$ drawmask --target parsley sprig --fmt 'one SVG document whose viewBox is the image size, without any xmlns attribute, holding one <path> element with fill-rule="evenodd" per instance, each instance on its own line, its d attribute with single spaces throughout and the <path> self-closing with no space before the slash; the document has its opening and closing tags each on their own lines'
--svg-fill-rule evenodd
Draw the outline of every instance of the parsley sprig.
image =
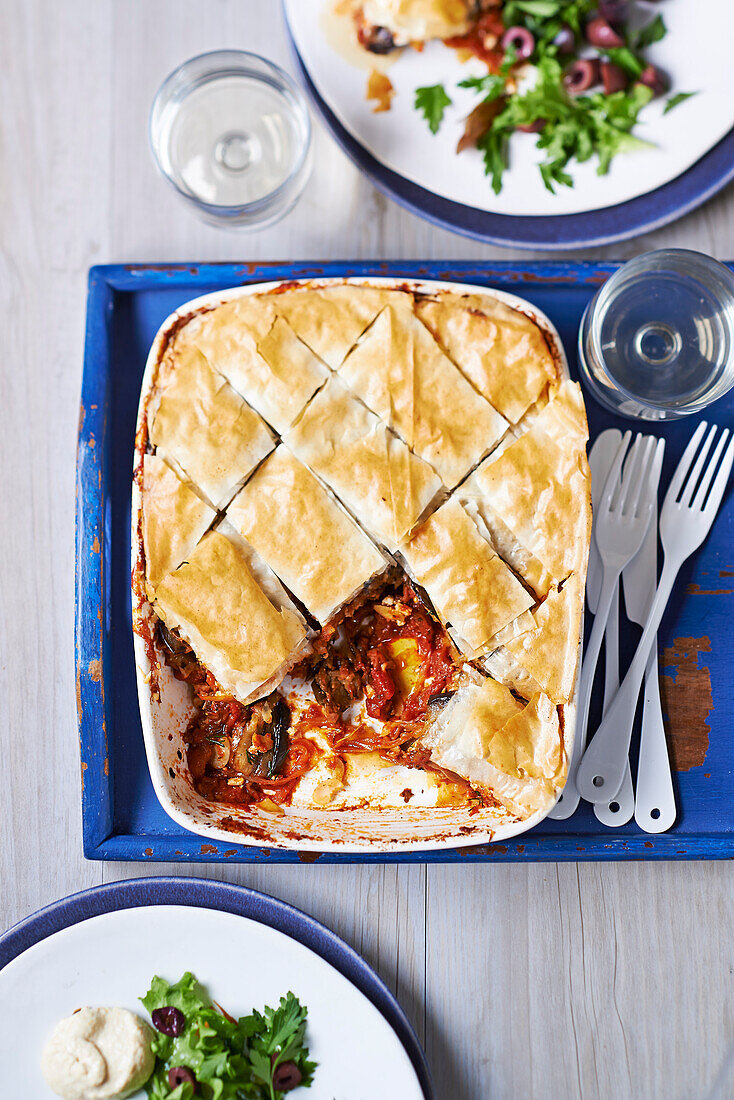
<svg viewBox="0 0 734 1100">
<path fill-rule="evenodd" d="M 503 21 L 505 26 L 524 26 L 533 34 L 535 41 L 535 50 L 531 60 L 535 61 L 548 54 L 555 56 L 557 52 L 554 40 L 563 27 L 569 27 L 578 42 L 581 38 L 585 22 L 597 5 L 597 0 L 508 0 L 503 7 Z"/>
<path fill-rule="evenodd" d="M 606 174 L 614 156 L 621 152 L 650 145 L 631 134 L 640 110 L 652 97 L 652 90 L 636 84 L 630 92 L 571 97 L 562 86 L 560 65 L 554 58 L 546 57 L 539 62 L 537 83 L 527 92 L 513 96 L 476 146 L 483 152 L 486 173 L 490 176 L 495 194 L 501 190 L 503 173 L 508 164 L 507 140 L 518 127 L 530 125 L 542 119 L 545 124 L 536 142 L 546 155 L 539 167 L 544 184 L 553 193 L 557 185 L 573 187 L 573 181 L 566 169 L 570 161 L 585 162 L 595 155 L 598 159 L 597 174 Z"/>
<path fill-rule="evenodd" d="M 452 101 L 441 84 L 416 88 L 414 107 L 422 112 L 433 134 L 437 133 L 444 116 L 445 108 L 450 105 Z"/>
</svg>

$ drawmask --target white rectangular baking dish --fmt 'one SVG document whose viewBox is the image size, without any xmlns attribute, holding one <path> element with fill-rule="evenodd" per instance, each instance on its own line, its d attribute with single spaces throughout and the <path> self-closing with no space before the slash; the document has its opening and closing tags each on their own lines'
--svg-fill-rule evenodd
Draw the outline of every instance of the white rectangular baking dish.
<svg viewBox="0 0 734 1100">
<path fill-rule="evenodd" d="M 154 617 L 139 583 L 141 496 L 134 475 L 132 487 L 132 514 L 133 637 L 140 712 L 148 765 L 155 792 L 164 810 L 178 825 L 209 839 L 246 845 L 343 854 L 393 853 L 447 849 L 507 840 L 531 829 L 547 816 L 547 811 L 538 812 L 522 822 L 500 808 L 458 809 L 454 807 L 421 809 L 406 806 L 398 809 L 314 810 L 287 807 L 277 815 L 257 807 L 240 808 L 204 800 L 195 790 L 186 765 L 182 735 L 194 711 L 188 686 L 176 680 L 158 652 L 158 668 L 151 669 L 151 657 L 155 647 L 149 627 Z M 488 295 L 531 317 L 546 334 L 562 377 L 569 378 L 568 364 L 558 332 L 547 317 L 529 303 L 514 295 L 471 284 L 362 276 L 353 278 L 330 278 L 297 281 L 314 288 L 343 283 L 401 288 L 429 294 L 438 290 Z M 146 409 L 160 356 L 170 331 L 189 315 L 241 296 L 277 290 L 281 281 L 244 286 L 205 295 L 185 303 L 162 323 L 150 350 L 142 382 L 136 434 L 134 473 L 142 459 Z M 576 720 L 576 689 L 572 703 L 565 708 L 564 738 L 569 758 L 572 749 Z"/>
</svg>

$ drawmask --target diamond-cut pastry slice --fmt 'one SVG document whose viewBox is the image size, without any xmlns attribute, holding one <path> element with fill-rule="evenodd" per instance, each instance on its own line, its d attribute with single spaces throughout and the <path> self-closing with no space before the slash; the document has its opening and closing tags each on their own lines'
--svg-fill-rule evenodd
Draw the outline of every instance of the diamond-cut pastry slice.
<svg viewBox="0 0 734 1100">
<path fill-rule="evenodd" d="M 200 498 L 190 485 L 182 481 L 158 454 L 146 454 L 143 459 L 142 530 L 147 580 L 154 590 L 162 579 L 184 561 L 216 518 L 216 512 Z"/>
<path fill-rule="evenodd" d="M 509 638 L 483 662 L 489 673 L 526 697 L 538 691 L 545 693 L 557 704 L 570 702 L 576 678 L 583 597 L 580 575 L 574 573 L 566 580 L 561 588 L 553 587 L 542 604 L 523 617 L 523 626 L 514 637 Z"/>
<path fill-rule="evenodd" d="M 435 763 L 468 779 L 472 785 L 500 801 L 519 817 L 550 808 L 565 777 L 566 762 L 556 709 L 546 695 L 536 694 L 526 706 L 518 701 L 507 688 L 487 677 L 480 683 L 469 682 L 455 694 L 422 736 L 422 741 L 431 750 L 431 758 Z"/>
<path fill-rule="evenodd" d="M 273 436 L 260 416 L 236 393 L 223 376 L 210 368 L 204 356 L 194 347 L 177 350 L 175 359 L 163 362 L 160 380 L 162 391 L 157 409 L 151 411 L 150 439 L 161 455 L 199 489 L 214 507 L 221 508 L 232 496 L 253 469 L 274 447 Z"/>
<path fill-rule="evenodd" d="M 569 419 L 581 400 L 579 386 L 566 381 L 526 432 L 505 449 L 497 459 L 491 454 L 459 489 L 459 499 L 475 503 L 500 553 L 520 576 L 528 582 L 540 597 L 545 595 L 552 582 L 560 582 L 572 573 L 585 571 L 590 525 L 589 472 L 581 434 L 560 435 Z"/>
<path fill-rule="evenodd" d="M 415 311 L 463 374 L 484 397 L 510 422 L 515 423 L 540 396 L 548 381 L 557 377 L 557 366 L 541 330 L 531 318 L 495 299 L 478 295 L 464 296 L 449 294 L 433 298 L 418 299 Z"/>
<path fill-rule="evenodd" d="M 324 624 L 373 577 L 387 567 L 388 561 L 321 483 L 285 446 L 281 445 L 265 461 L 232 502 L 227 511 L 228 520 L 270 566 L 279 578 L 317 620 Z"/>
<path fill-rule="evenodd" d="M 176 333 L 176 342 L 180 347 L 195 345 L 209 358 L 211 352 L 222 359 L 223 363 L 234 364 L 240 353 L 243 332 L 247 342 L 253 341 L 257 344 L 269 331 L 277 316 L 275 296 L 250 294 L 238 296 L 213 307 L 195 313 Z"/>
<path fill-rule="evenodd" d="M 274 305 L 261 302 L 262 314 L 253 313 L 253 299 L 242 299 L 218 307 L 203 316 L 207 322 L 202 325 L 200 317 L 190 321 L 176 336 L 177 347 L 196 347 L 205 357 L 210 367 L 224 376 L 236 391 L 280 433 L 285 432 L 329 375 L 328 368 L 295 334 L 284 318 L 277 316 Z M 263 325 L 263 316 L 272 322 Z"/>
<path fill-rule="evenodd" d="M 162 581 L 156 591 L 155 610 L 169 628 L 176 629 L 191 646 L 199 660 L 211 671 L 222 688 L 233 693 L 240 702 L 246 703 L 267 695 L 277 686 L 303 650 L 308 632 L 303 618 L 269 569 L 248 546 L 218 529 L 205 535 L 187 561 Z"/>
<path fill-rule="evenodd" d="M 385 307 L 339 368 L 340 376 L 376 414 L 388 424 L 411 448 L 434 468 L 448 487 L 453 487 L 497 443 L 508 427 L 506 420 L 474 389 L 442 351 L 429 331 L 414 314 L 409 302 Z"/>
<path fill-rule="evenodd" d="M 413 529 L 441 487 L 441 482 L 431 467 L 414 454 L 334 376 L 314 398 L 301 417 L 284 437 L 288 447 L 326 483 L 371 536 L 393 551 Z"/>
<path fill-rule="evenodd" d="M 588 440 L 588 424 L 580 386 L 566 380 L 557 385 L 552 385 L 548 391 L 548 400 L 544 402 L 540 400 L 529 410 L 524 419 L 528 427 L 543 433 L 562 449 L 580 456 L 585 453 L 586 444 Z M 522 421 L 519 427 L 524 427 Z"/>
<path fill-rule="evenodd" d="M 287 291 L 276 296 L 277 312 L 286 319 L 299 338 L 303 341 L 326 363 L 333 369 L 337 369 L 360 336 L 384 307 L 391 301 L 403 301 L 410 304 L 412 298 L 404 292 L 367 286 L 338 285 L 322 289 L 309 289 Z"/>
<path fill-rule="evenodd" d="M 457 645 L 465 655 L 473 658 L 485 651 L 496 634 L 533 605 L 533 599 L 497 554 L 459 502 L 453 496 L 425 521 L 400 551 L 410 574 L 429 596 L 444 625 L 448 626 Z"/>
</svg>

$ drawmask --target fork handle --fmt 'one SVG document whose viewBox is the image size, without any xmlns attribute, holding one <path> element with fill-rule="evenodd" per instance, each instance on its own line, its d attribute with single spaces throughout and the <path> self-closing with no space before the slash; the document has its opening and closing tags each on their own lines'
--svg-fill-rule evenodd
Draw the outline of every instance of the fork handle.
<svg viewBox="0 0 734 1100">
<path fill-rule="evenodd" d="M 637 780 L 635 808 L 635 819 L 640 828 L 649 833 L 666 832 L 674 824 L 676 816 L 676 806 L 665 732 L 662 717 L 659 688 L 657 651 L 654 647 L 649 659 L 645 676 L 644 703 Z"/>
<path fill-rule="evenodd" d="M 556 805 L 550 812 L 548 816 L 556 820 L 564 820 L 572 816 L 578 806 L 580 795 L 575 782 L 576 771 L 585 746 L 590 700 L 600 650 L 612 601 L 618 582 L 620 570 L 605 568 L 599 600 L 591 634 L 581 666 L 575 735 L 566 783 Z"/>
<path fill-rule="evenodd" d="M 684 558 L 673 559 L 666 554 L 660 580 L 641 639 L 627 673 L 614 699 L 589 745 L 576 773 L 576 788 L 582 797 L 593 803 L 609 801 L 610 793 L 618 791 L 623 781 L 625 766 L 628 756 L 635 710 L 643 677 L 651 649 L 675 580 Z"/>
<path fill-rule="evenodd" d="M 605 672 L 603 714 L 606 712 L 619 686 L 619 583 L 617 583 L 608 618 L 605 637 Z M 626 824 L 634 815 L 635 797 L 628 760 L 621 789 L 608 802 L 595 804 L 593 808 L 596 818 L 604 825 L 614 828 Z"/>
</svg>

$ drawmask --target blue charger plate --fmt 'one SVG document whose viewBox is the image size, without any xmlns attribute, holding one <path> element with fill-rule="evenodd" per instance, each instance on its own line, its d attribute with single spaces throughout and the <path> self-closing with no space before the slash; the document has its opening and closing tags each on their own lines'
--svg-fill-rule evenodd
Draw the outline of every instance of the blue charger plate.
<svg viewBox="0 0 734 1100">
<path fill-rule="evenodd" d="M 390 1024 L 408 1054 L 427 1100 L 432 1100 L 433 1092 L 430 1074 L 423 1050 L 406 1015 L 386 985 L 359 954 L 329 929 L 301 911 L 277 899 L 241 886 L 193 878 L 150 877 L 107 884 L 74 894 L 51 904 L 17 924 L 0 937 L 0 970 L 33 945 L 63 929 L 96 916 L 125 909 L 158 905 L 179 905 L 228 912 L 257 921 L 281 932 L 307 947 L 339 971 L 371 1002 Z"/>
<path fill-rule="evenodd" d="M 348 132 L 319 94 L 295 45 L 284 8 L 284 16 L 292 55 L 297 72 L 313 107 L 341 148 L 382 192 L 415 214 L 442 228 L 479 240 L 507 247 L 560 251 L 591 247 L 599 247 L 658 229 L 700 206 L 734 179 L 734 129 L 683 174 L 653 191 L 616 205 L 576 214 L 541 216 L 503 215 L 482 210 L 447 199 L 418 185 L 385 166 Z"/>
<path fill-rule="evenodd" d="M 137 702 L 130 609 L 130 497 L 134 434 L 140 386 L 149 346 L 164 317 L 191 298 L 236 285 L 280 279 L 370 275 L 463 281 L 520 294 L 547 314 L 559 330 L 574 374 L 578 323 L 588 300 L 617 264 L 552 262 L 490 264 L 388 261 L 383 263 L 115 265 L 95 267 L 90 271 L 86 345 L 81 404 L 77 481 L 76 613 L 76 668 L 81 756 L 84 853 L 89 859 L 212 862 L 486 861 L 722 858 L 734 856 L 734 680 L 730 671 L 734 614 L 734 505 L 731 485 L 709 539 L 683 567 L 659 633 L 659 649 L 669 663 L 663 666 L 676 729 L 682 717 L 692 744 L 679 743 L 684 764 L 695 759 L 696 743 L 709 736 L 705 760 L 674 776 L 679 817 L 671 832 L 647 836 L 633 822 L 614 830 L 601 826 L 586 803 L 569 822 L 547 820 L 530 832 L 506 843 L 396 856 L 308 854 L 208 841 L 179 827 L 162 810 L 149 779 Z M 666 485 L 698 417 L 654 429 L 668 439 L 662 485 Z M 591 438 L 607 427 L 631 425 L 587 399 Z M 734 428 L 734 391 L 711 408 L 708 419 Z M 623 620 L 623 655 L 631 656 L 639 632 Z M 593 697 L 590 730 L 600 715 L 601 699 Z"/>
</svg>

